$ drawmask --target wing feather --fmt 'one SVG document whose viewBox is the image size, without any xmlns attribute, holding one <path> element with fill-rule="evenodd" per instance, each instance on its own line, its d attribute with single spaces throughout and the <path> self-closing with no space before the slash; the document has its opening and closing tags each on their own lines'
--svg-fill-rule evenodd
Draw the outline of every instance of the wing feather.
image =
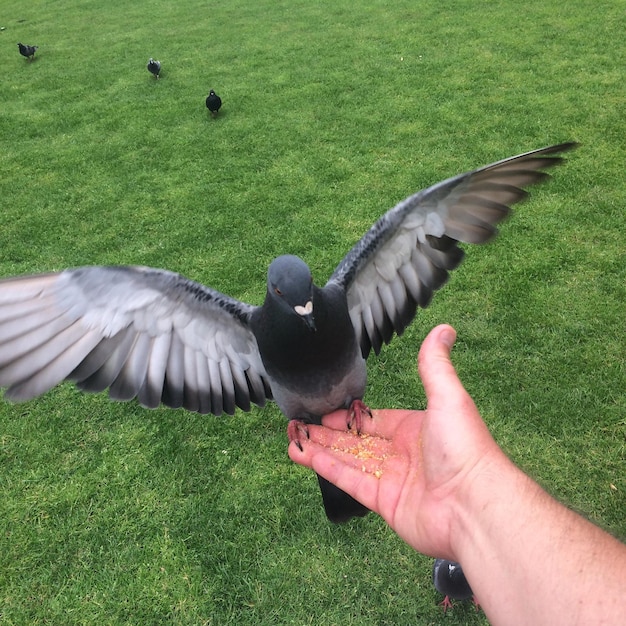
<svg viewBox="0 0 626 626">
<path fill-rule="evenodd" d="M 25 355 L 43 347 L 45 352 L 45 346 L 72 324 L 73 320 L 56 316 L 45 322 L 35 325 L 30 332 L 22 332 L 13 319 L 7 326 L 13 328 L 13 334 L 8 334 L 2 331 L 3 339 L 0 345 L 0 385 L 3 385 L 3 376 L 11 376 L 12 364 Z M 41 350 L 38 355 L 42 354 Z"/>
<path fill-rule="evenodd" d="M 164 386 L 162 395 L 164 403 L 173 408 L 182 408 L 184 400 L 185 377 L 184 370 L 184 355 L 185 347 L 179 335 L 174 333 L 171 338 L 170 350 L 168 355 Z"/>
<path fill-rule="evenodd" d="M 168 362 L 168 356 L 171 344 L 172 333 L 168 332 L 157 336 L 153 339 L 151 351 L 148 360 L 148 368 L 144 379 L 137 395 L 139 402 L 144 406 L 148 408 L 156 408 L 160 403 L 162 392 L 164 386 L 165 374 Z"/>
<path fill-rule="evenodd" d="M 217 361 L 209 360 L 207 364 L 209 368 L 207 372 L 209 379 L 219 379 L 221 384 L 212 386 L 210 395 L 209 396 L 214 413 L 219 414 L 223 413 L 223 382 L 220 375 L 219 364 Z"/>
<path fill-rule="evenodd" d="M 205 414 L 208 413 L 214 413 L 218 415 L 222 414 L 221 406 L 213 403 L 213 398 L 218 385 L 214 384 L 207 389 L 205 389 L 204 381 L 212 380 L 211 374 L 216 375 L 214 369 L 210 367 L 214 360 L 204 358 L 201 352 L 195 350 L 194 354 L 195 358 L 195 364 L 197 391 L 199 407 L 198 412 Z M 220 389 L 221 391 L 221 382 L 218 378 Z"/>
<path fill-rule="evenodd" d="M 497 234 L 497 224 L 508 216 L 511 205 L 524 199 L 528 195 L 523 187 L 540 182 L 548 177 L 544 170 L 561 163 L 563 159 L 558 154 L 574 148 L 578 145 L 570 142 L 528 152 L 440 182 L 407 198 L 381 217 L 343 259 L 328 282 L 338 284 L 346 291 L 351 319 L 365 358 L 372 349 L 378 354 L 383 344 L 390 341 L 394 333 L 401 334 L 414 317 L 418 306 L 427 307 L 434 292 L 446 282 L 450 271 L 459 265 L 464 255 L 459 243 L 484 243 Z"/>
<path fill-rule="evenodd" d="M 11 385 L 13 399 L 18 400 L 28 399 L 31 393 L 38 395 L 60 382 L 71 371 L 76 360 L 80 360 L 86 354 L 96 345 L 99 339 L 96 332 L 90 331 L 84 332 L 77 324 L 73 324 L 56 335 L 47 342 L 20 357 L 11 363 L 9 367 L 3 368 L 0 385 Z"/>
<path fill-rule="evenodd" d="M 13 400 L 27 400 L 43 393 L 65 379 L 73 381 L 84 391 L 97 392 L 108 388 L 111 399 L 126 400 L 137 398 L 142 405 L 153 409 L 161 403 L 177 408 L 182 406 L 203 413 L 233 413 L 236 406 L 249 410 L 252 402 L 261 406 L 273 395 L 248 321 L 254 308 L 171 272 L 141 267 L 85 267 L 54 274 L 10 278 L 0 281 L 0 386 L 8 387 L 6 397 Z"/>
<path fill-rule="evenodd" d="M 87 381 L 90 378 L 108 361 L 112 360 L 113 354 L 130 334 L 129 329 L 125 329 L 114 336 L 103 339 L 97 345 L 77 366 L 70 374 L 67 379 L 79 383 L 79 387 L 86 391 L 102 391 L 114 380 L 119 368 L 116 370 L 116 374 L 108 382 L 94 390 Z"/>
<path fill-rule="evenodd" d="M 109 394 L 112 399 L 122 401 L 127 401 L 136 397 L 141 387 L 146 376 L 149 362 L 148 358 L 150 353 L 153 338 L 144 332 L 135 334 L 132 346 L 116 378 L 110 386 Z"/>
<path fill-rule="evenodd" d="M 199 397 L 197 370 L 196 353 L 192 348 L 185 346 L 184 359 L 184 367 L 185 377 L 183 405 L 185 409 L 195 412 L 200 412 L 201 403 Z"/>
</svg>

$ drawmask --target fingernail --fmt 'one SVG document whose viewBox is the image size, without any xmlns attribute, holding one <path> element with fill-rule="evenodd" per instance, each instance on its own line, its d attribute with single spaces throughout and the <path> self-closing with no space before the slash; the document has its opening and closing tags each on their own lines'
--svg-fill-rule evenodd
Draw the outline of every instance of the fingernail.
<svg viewBox="0 0 626 626">
<path fill-rule="evenodd" d="M 450 351 L 452 349 L 456 340 L 456 332 L 451 328 L 444 328 L 440 334 L 440 338 L 441 342 L 445 344 Z"/>
</svg>

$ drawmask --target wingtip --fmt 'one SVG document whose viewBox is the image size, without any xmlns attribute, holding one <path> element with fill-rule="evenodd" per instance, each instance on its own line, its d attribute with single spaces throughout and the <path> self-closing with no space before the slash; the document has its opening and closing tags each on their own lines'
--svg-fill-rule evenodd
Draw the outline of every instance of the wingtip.
<svg viewBox="0 0 626 626">
<path fill-rule="evenodd" d="M 550 154 L 563 152 L 570 151 L 576 149 L 582 145 L 578 142 L 574 141 L 569 141 L 547 147 L 542 151 L 546 154 Z"/>
</svg>

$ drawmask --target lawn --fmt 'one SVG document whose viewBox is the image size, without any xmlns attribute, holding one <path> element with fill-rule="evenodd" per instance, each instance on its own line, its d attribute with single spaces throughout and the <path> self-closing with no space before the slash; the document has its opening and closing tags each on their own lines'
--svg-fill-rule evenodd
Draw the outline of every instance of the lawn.
<svg viewBox="0 0 626 626">
<path fill-rule="evenodd" d="M 267 0 L 96 2 L 3 0 L 0 15 L 0 200 L 0 277 L 91 264 L 139 264 L 175 270 L 247 302 L 262 303 L 267 265 L 279 253 L 295 253 L 306 259 L 320 285 L 352 245 L 385 210 L 417 189 L 501 158 L 566 140 L 582 143 L 501 229 L 501 236 L 488 246 L 468 248 L 465 262 L 404 335 L 370 360 L 366 401 L 373 407 L 424 407 L 424 396 L 414 368 L 418 345 L 431 327 L 445 320 L 459 331 L 453 360 L 499 444 L 557 498 L 626 540 L 626 258 L 623 239 L 626 228 L 626 95 L 623 2 L 541 0 L 488 2 Z M 64 384 L 38 400 L 18 405 L 0 402 L 0 622 L 8 624 L 228 624 L 333 625 L 486 624 L 485 615 L 460 604 L 444 616 L 430 579 L 432 560 L 409 549 L 374 514 L 338 527 L 326 522 L 314 475 L 288 461 L 284 419 L 274 406 L 222 418 L 109 402 L 105 394 L 87 396 Z M 223 98 L 223 108 L 213 120 L 203 104 L 211 87 Z M 32 62 L 18 55 L 17 41 L 40 46 Z M 159 81 L 145 69 L 151 55 L 163 64 Z"/>
</svg>

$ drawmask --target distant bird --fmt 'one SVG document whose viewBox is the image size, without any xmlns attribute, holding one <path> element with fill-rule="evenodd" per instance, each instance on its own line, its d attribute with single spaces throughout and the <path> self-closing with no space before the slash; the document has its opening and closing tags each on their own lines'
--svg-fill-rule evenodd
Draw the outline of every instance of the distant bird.
<svg viewBox="0 0 626 626">
<path fill-rule="evenodd" d="M 467 600 L 473 597 L 473 592 L 464 574 L 462 567 L 459 563 L 443 559 L 436 559 L 433 565 L 433 582 L 436 590 L 445 596 L 441 604 L 444 608 L 444 613 L 447 609 L 452 607 L 451 599 L 462 600 Z"/>
<path fill-rule="evenodd" d="M 35 53 L 38 48 L 38 46 L 25 45 L 21 43 L 17 43 L 20 54 L 25 57 L 32 61 Z"/>
<path fill-rule="evenodd" d="M 442 181 L 407 198 L 383 215 L 343 258 L 324 287 L 317 287 L 304 260 L 290 255 L 276 257 L 268 268 L 266 297 L 261 307 L 247 304 L 169 271 L 142 267 L 87 267 L 0 281 L 0 386 L 8 387 L 6 398 L 17 401 L 35 398 L 65 379 L 75 381 L 81 390 L 98 392 L 108 388 L 112 400 L 137 400 L 151 409 L 161 404 L 203 413 L 233 414 L 236 407 L 247 410 L 272 398 L 289 420 L 288 437 L 298 445 L 306 433 L 306 423 L 320 423 L 322 416 L 336 409 L 350 408 L 350 424 L 358 430 L 368 410 L 362 402 L 366 384 L 366 358 L 411 324 L 418 306 L 425 307 L 464 257 L 458 242 L 485 243 L 497 233 L 496 225 L 510 213 L 509 206 L 527 196 L 522 187 L 542 181 L 548 176 L 543 170 L 561 163 L 559 154 L 577 145 L 566 143 L 522 154 Z M 364 506 L 320 477 L 319 482 L 328 519 L 338 523 L 368 513 Z"/>
<path fill-rule="evenodd" d="M 157 79 L 159 79 L 159 77 L 161 69 L 161 65 L 160 61 L 150 58 L 148 62 L 147 67 L 148 71 L 153 74 L 156 78 Z"/>
<path fill-rule="evenodd" d="M 215 91 L 211 89 L 207 98 L 206 99 L 206 106 L 214 117 L 216 116 L 219 110 L 222 105 L 222 101 L 220 97 L 215 93 Z"/>
</svg>

